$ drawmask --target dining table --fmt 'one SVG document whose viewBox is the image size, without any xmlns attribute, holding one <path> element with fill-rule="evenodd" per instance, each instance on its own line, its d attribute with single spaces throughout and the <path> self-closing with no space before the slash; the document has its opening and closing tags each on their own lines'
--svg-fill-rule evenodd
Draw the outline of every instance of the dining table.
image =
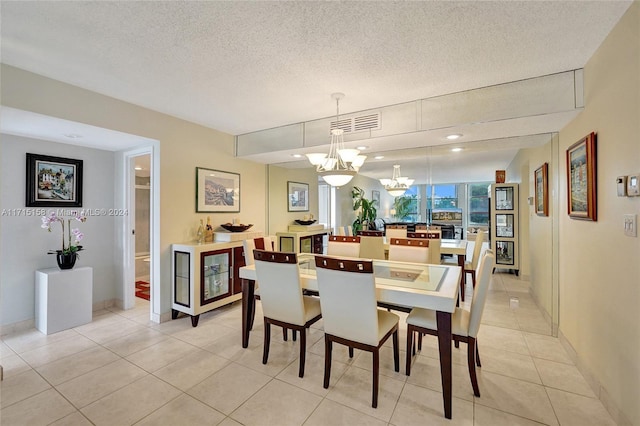
<svg viewBox="0 0 640 426">
<path fill-rule="evenodd" d="M 464 271 L 468 241 L 467 240 L 453 239 L 441 239 L 441 249 L 440 247 L 441 254 L 457 256 L 457 260 L 458 264 L 462 269 Z M 466 274 L 462 273 L 460 284 L 460 294 L 462 301 L 465 301 Z M 388 253 L 389 247 L 389 240 L 385 237 L 383 237 L 385 253 Z"/>
<path fill-rule="evenodd" d="M 374 277 L 378 302 L 412 308 L 416 307 L 434 310 L 436 314 L 444 411 L 446 419 L 452 419 L 452 314 L 455 310 L 458 298 L 459 283 L 462 275 L 462 268 L 454 265 L 439 265 L 382 260 L 373 260 Z M 239 275 L 242 280 L 242 347 L 247 349 L 255 313 L 255 295 L 256 275 L 255 264 L 239 268 Z M 303 290 L 318 291 L 314 254 L 308 253 L 297 254 L 300 274 L 300 283 Z"/>
</svg>

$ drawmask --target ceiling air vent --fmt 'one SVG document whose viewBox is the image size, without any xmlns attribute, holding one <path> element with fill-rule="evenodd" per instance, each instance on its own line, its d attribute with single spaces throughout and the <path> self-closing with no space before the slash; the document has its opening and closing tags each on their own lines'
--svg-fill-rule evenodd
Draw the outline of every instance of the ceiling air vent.
<svg viewBox="0 0 640 426">
<path fill-rule="evenodd" d="M 342 119 L 336 121 L 332 121 L 330 124 L 330 131 L 336 128 L 339 128 L 343 130 L 345 134 L 359 132 L 369 130 L 379 130 L 381 127 L 380 112 L 371 114 Z"/>
</svg>

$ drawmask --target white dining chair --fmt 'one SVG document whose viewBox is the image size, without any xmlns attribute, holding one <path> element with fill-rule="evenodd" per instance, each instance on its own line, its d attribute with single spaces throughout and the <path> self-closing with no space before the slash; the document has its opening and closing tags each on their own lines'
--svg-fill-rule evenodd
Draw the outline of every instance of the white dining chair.
<svg viewBox="0 0 640 426">
<path fill-rule="evenodd" d="M 473 254 L 470 260 L 466 260 L 464 265 L 464 269 L 463 273 L 467 274 L 471 274 L 472 283 L 474 290 L 476 286 L 476 271 L 482 250 L 484 239 L 485 232 L 479 230 L 477 233 L 476 238 L 474 243 Z M 446 264 L 457 265 L 457 258 L 456 261 L 451 260 L 449 261 L 445 261 Z"/>
<path fill-rule="evenodd" d="M 467 353 L 468 367 L 474 395 L 480 398 L 480 394 L 476 372 L 476 366 L 481 367 L 480 359 L 477 344 L 477 337 L 485 304 L 493 267 L 495 263 L 495 256 L 491 250 L 487 250 L 482 259 L 477 274 L 479 278 L 478 286 L 474 292 L 469 311 L 457 307 L 451 318 L 452 338 L 456 343 L 461 341 L 467 343 Z M 418 350 L 421 350 L 421 340 L 423 334 L 437 335 L 437 325 L 436 312 L 430 309 L 414 308 L 407 318 L 407 342 L 406 365 L 406 375 L 410 376 L 411 360 L 414 350 L 414 334 L 418 332 L 419 338 Z"/>
<path fill-rule="evenodd" d="M 360 251 L 360 237 L 346 236 L 334 236 L 329 236 L 327 248 L 327 254 L 331 256 L 346 257 L 358 258 Z"/>
<path fill-rule="evenodd" d="M 300 275 L 296 253 L 273 252 L 255 249 L 254 254 L 257 280 L 260 282 L 262 307 L 264 315 L 264 342 L 262 363 L 266 364 L 268 360 L 270 341 L 270 328 L 271 324 L 282 327 L 284 331 L 290 329 L 300 332 L 300 345 L 299 378 L 304 376 L 306 353 L 306 329 L 321 318 L 320 302 L 318 298 L 303 296 L 300 281 Z"/>
<path fill-rule="evenodd" d="M 396 261 L 418 263 L 429 263 L 431 259 L 429 251 L 431 240 L 424 239 L 391 238 L 389 243 L 388 258 L 391 261 Z"/>
<path fill-rule="evenodd" d="M 360 235 L 360 249 L 358 257 L 365 259 L 378 259 L 385 260 L 385 253 L 383 237 L 381 236 L 370 236 Z"/>
<path fill-rule="evenodd" d="M 379 381 L 379 350 L 389 337 L 393 336 L 394 367 L 397 373 L 399 369 L 399 356 L 398 327 L 399 317 L 395 314 L 377 309 L 376 292 L 372 261 L 339 259 L 320 256 L 315 257 L 317 279 L 320 296 L 325 335 L 325 366 L 323 387 L 327 389 L 330 383 L 332 348 L 333 342 L 348 346 L 350 356 L 353 357 L 353 348 L 372 352 L 373 358 L 372 408 L 377 408 Z"/>
<path fill-rule="evenodd" d="M 391 225 L 386 227 L 385 234 L 385 235 L 388 241 L 391 238 L 407 238 L 407 228 L 405 227 L 395 227 Z"/>
</svg>

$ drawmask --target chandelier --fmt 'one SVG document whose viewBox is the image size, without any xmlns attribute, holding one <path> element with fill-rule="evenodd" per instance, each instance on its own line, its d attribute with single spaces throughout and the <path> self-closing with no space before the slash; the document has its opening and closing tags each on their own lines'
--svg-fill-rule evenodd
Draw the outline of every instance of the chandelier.
<svg viewBox="0 0 640 426">
<path fill-rule="evenodd" d="M 336 100 L 336 122 L 335 126 L 331 131 L 331 140 L 330 149 L 328 154 L 320 153 L 311 153 L 306 155 L 312 165 L 316 166 L 316 170 L 320 175 L 329 185 L 338 187 L 347 184 L 357 173 L 359 169 L 364 163 L 366 156 L 360 154 L 359 149 L 345 149 L 344 144 L 343 129 L 339 129 L 339 101 L 346 96 L 342 93 L 335 93 L 330 96 Z"/>
<path fill-rule="evenodd" d="M 400 173 L 400 165 L 394 165 L 392 179 L 380 179 L 381 183 L 391 196 L 396 197 L 402 196 L 409 188 L 413 184 L 414 180 L 407 177 L 402 177 Z"/>
</svg>

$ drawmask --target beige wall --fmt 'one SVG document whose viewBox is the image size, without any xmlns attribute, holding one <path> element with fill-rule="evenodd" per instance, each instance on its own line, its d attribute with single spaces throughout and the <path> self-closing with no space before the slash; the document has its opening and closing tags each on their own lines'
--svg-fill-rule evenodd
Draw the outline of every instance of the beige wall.
<svg viewBox="0 0 640 426">
<path fill-rule="evenodd" d="M 390 196 L 378 180 L 366 177 L 358 174 L 346 185 L 340 188 L 336 191 L 337 217 L 335 226 L 345 226 L 352 225 L 357 216 L 357 212 L 353 210 L 353 199 L 351 193 L 353 187 L 358 187 L 364 190 L 365 197 L 368 201 L 372 199 L 372 191 L 376 190 L 380 191 L 380 201 L 381 207 L 377 212 L 377 217 L 385 219 L 389 221 L 389 211 L 393 206 L 394 197 Z"/>
<path fill-rule="evenodd" d="M 583 112 L 560 132 L 559 149 L 562 157 L 569 146 L 591 132 L 597 132 L 597 222 L 574 220 L 567 217 L 566 165 L 560 167 L 560 298 L 560 331 L 576 351 L 582 368 L 588 370 L 602 386 L 600 397 L 614 410 L 618 407 L 633 425 L 640 425 L 640 314 L 640 239 L 627 237 L 623 233 L 622 216 L 627 213 L 640 214 L 640 197 L 628 198 L 616 196 L 616 176 L 640 172 L 640 3 L 636 1 L 631 7 L 584 68 L 586 106 Z"/>
<path fill-rule="evenodd" d="M 157 140 L 160 144 L 160 244 L 161 256 L 160 311 L 155 314 L 166 314 L 170 309 L 170 272 L 171 268 L 170 247 L 172 243 L 194 240 L 199 219 L 211 216 L 213 225 L 229 222 L 235 217 L 242 223 L 253 223 L 256 230 L 266 230 L 265 210 L 267 186 L 265 182 L 266 166 L 235 158 L 233 136 L 173 117 L 11 67 L 2 64 L 2 105 L 10 107 L 137 135 Z M 203 167 L 241 174 L 241 212 L 237 213 L 196 214 L 195 209 L 195 167 Z M 105 199 L 112 204 L 115 194 L 107 194 Z M 112 284 L 121 287 L 122 283 Z"/>
<path fill-rule="evenodd" d="M 554 168 L 558 159 L 552 154 L 552 135 L 549 135 L 549 142 L 543 146 L 521 150 L 515 157 L 507 170 L 507 182 L 519 182 L 519 191 L 520 259 L 521 271 L 522 275 L 529 278 L 531 285 L 530 291 L 537 301 L 540 307 L 544 309 L 549 319 L 554 318 L 554 306 L 553 277 L 552 273 L 554 248 L 553 241 L 553 216 L 556 209 L 552 195 L 557 192 L 554 183 Z M 534 206 L 528 204 L 528 198 L 535 196 L 534 171 L 545 163 L 549 163 L 549 216 L 536 216 Z"/>
<path fill-rule="evenodd" d="M 295 224 L 295 219 L 303 219 L 304 215 L 313 214 L 317 221 L 318 215 L 318 176 L 313 167 L 297 169 L 285 168 L 270 165 L 268 168 L 269 192 L 268 197 L 268 230 L 269 234 L 274 235 L 278 232 L 286 232 L 289 225 Z M 290 181 L 309 184 L 309 212 L 288 212 L 288 182 Z"/>
</svg>

